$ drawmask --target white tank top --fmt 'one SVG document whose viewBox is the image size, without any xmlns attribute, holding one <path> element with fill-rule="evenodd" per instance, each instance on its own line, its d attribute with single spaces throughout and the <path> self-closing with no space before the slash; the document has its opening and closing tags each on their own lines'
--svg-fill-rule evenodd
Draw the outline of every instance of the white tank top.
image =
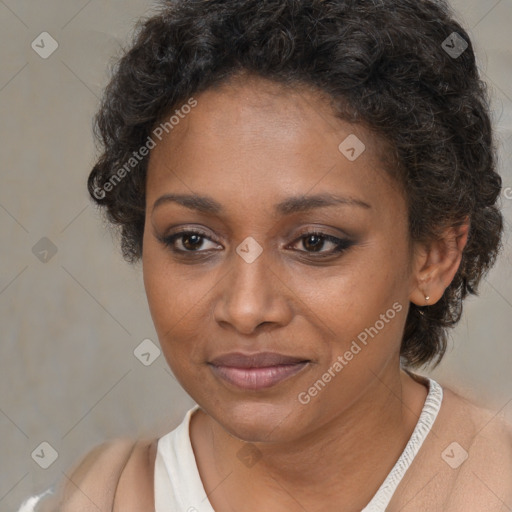
<svg viewBox="0 0 512 512">
<path fill-rule="evenodd" d="M 208 498 L 199 474 L 191 443 L 189 428 L 191 416 L 200 407 L 196 405 L 187 412 L 181 424 L 175 429 L 159 439 L 156 458 L 154 479 L 155 487 L 155 512 L 215 512 Z M 372 499 L 361 512 L 384 512 L 403 477 L 411 464 L 431 429 L 440 409 L 443 396 L 442 388 L 438 383 L 428 377 L 429 391 L 420 416 L 415 428 L 404 450 L 394 466 Z"/>
</svg>

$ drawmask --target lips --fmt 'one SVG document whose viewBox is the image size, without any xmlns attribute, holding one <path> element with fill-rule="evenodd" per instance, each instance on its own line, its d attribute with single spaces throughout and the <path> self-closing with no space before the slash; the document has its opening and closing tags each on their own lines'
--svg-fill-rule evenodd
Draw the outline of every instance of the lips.
<svg viewBox="0 0 512 512">
<path fill-rule="evenodd" d="M 239 353 L 232 353 L 219 356 L 215 358 L 209 363 L 212 370 L 215 375 L 231 385 L 246 390 L 262 390 L 273 386 L 284 380 L 296 375 L 307 366 L 310 361 L 305 359 L 276 353 L 265 352 L 247 355 Z"/>
<path fill-rule="evenodd" d="M 242 368 L 259 368 L 283 365 L 297 364 L 308 360 L 304 358 L 299 358 L 271 352 L 262 352 L 248 355 L 240 353 L 231 353 L 219 356 L 213 359 L 210 363 L 216 366 L 220 366 Z"/>
</svg>

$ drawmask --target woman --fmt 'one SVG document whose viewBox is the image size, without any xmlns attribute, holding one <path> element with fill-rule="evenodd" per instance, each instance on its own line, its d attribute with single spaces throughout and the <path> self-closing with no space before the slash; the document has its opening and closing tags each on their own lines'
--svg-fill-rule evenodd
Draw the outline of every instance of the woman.
<svg viewBox="0 0 512 512">
<path fill-rule="evenodd" d="M 144 281 L 150 310 L 164 355 L 176 378 L 197 404 L 174 431 L 154 441 L 113 441 L 94 449 L 63 484 L 53 502 L 40 500 L 38 510 L 211 511 L 500 511 L 512 508 L 512 438 L 510 425 L 412 370 L 441 360 L 446 348 L 447 330 L 459 321 L 465 296 L 476 293 L 479 281 L 494 263 L 500 247 L 502 217 L 495 204 L 500 192 L 485 84 L 480 81 L 471 41 L 443 1 L 419 0 L 189 0 L 164 3 L 160 11 L 141 25 L 136 40 L 118 64 L 96 121 L 103 152 L 88 179 L 90 195 L 120 230 L 122 251 L 128 262 L 142 261 Z"/>
</svg>

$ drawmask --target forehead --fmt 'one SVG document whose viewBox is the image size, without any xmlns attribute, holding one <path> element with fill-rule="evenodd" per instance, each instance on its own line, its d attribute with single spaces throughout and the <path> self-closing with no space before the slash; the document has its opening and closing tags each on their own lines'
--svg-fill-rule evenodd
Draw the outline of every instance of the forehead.
<svg viewBox="0 0 512 512">
<path fill-rule="evenodd" d="M 259 137 L 267 145 L 272 142 L 280 147 L 291 145 L 305 145 L 318 143 L 319 139 L 324 141 L 326 134 L 336 142 L 344 134 L 356 133 L 366 142 L 366 155 L 384 160 L 386 143 L 361 124 L 352 125 L 337 117 L 332 106 L 332 99 L 325 93 L 315 88 L 301 84 L 286 85 L 253 75 L 241 75 L 208 89 L 196 97 L 198 105 L 179 120 L 175 117 L 176 123 L 168 134 L 163 134 L 162 146 L 173 146 L 173 152 L 180 153 L 185 137 L 201 137 L 204 141 L 226 139 L 256 143 Z M 175 108 L 180 109 L 178 104 Z"/>
<path fill-rule="evenodd" d="M 328 192 L 341 186 L 345 194 L 357 196 L 366 190 L 369 195 L 387 185 L 397 188 L 383 169 L 383 156 L 386 146 L 372 132 L 359 125 L 353 125 L 336 117 L 327 97 L 314 89 L 303 87 L 288 87 L 260 78 L 237 79 L 206 91 L 196 97 L 197 105 L 179 120 L 151 152 L 148 169 L 147 192 L 150 201 L 170 187 L 189 193 L 193 190 L 198 193 L 225 190 L 235 191 L 246 199 L 267 195 L 302 194 L 310 192 Z"/>
</svg>

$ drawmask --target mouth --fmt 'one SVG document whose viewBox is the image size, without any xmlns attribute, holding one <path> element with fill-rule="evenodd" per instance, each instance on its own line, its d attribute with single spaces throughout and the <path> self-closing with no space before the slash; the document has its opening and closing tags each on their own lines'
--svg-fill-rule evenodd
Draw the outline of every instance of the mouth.
<svg viewBox="0 0 512 512">
<path fill-rule="evenodd" d="M 265 352 L 247 355 L 239 353 L 232 353 L 219 356 L 208 363 L 214 374 L 230 384 L 238 388 L 248 390 L 259 390 L 269 388 L 297 374 L 310 364 L 310 360 L 275 353 Z"/>
</svg>

